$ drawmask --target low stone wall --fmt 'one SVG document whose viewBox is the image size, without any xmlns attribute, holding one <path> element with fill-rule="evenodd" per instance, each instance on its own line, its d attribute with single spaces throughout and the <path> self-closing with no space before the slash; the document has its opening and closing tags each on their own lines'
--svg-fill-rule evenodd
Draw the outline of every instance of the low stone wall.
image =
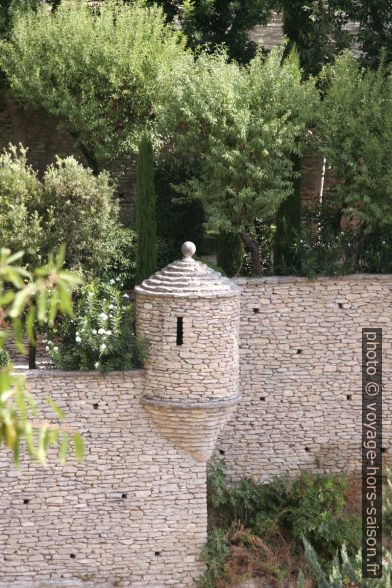
<svg viewBox="0 0 392 588">
<path fill-rule="evenodd" d="M 25 463 L 19 472 L 10 462 L 4 449 L 0 453 L 0 586 L 7 587 L 21 580 L 23 586 L 77 586 L 83 580 L 91 580 L 93 586 L 108 585 L 165 587 L 193 587 L 203 568 L 199 555 L 206 538 L 206 503 L 205 466 L 176 448 L 158 432 L 140 401 L 144 386 L 144 371 L 138 370 L 132 372 L 112 373 L 104 378 L 95 373 L 29 372 L 27 377 L 31 393 L 42 400 L 50 395 L 67 414 L 67 421 L 81 432 L 86 442 L 86 459 L 79 465 L 71 456 L 65 468 L 57 463 L 54 453 L 49 456 L 49 468 Z"/>
<path fill-rule="evenodd" d="M 297 277 L 272 277 L 256 279 L 237 279 L 236 283 L 242 286 L 240 334 L 240 387 L 242 398 L 236 412 L 219 436 L 216 448 L 216 456 L 225 458 L 231 477 L 254 476 L 264 481 L 285 473 L 293 474 L 302 469 L 316 469 L 319 465 L 322 471 L 359 471 L 361 451 L 361 328 L 366 327 L 383 327 L 383 435 L 384 459 L 391 464 L 392 442 L 392 309 L 392 275 L 354 275 L 344 277 L 319 279 L 315 281 Z"/>
</svg>

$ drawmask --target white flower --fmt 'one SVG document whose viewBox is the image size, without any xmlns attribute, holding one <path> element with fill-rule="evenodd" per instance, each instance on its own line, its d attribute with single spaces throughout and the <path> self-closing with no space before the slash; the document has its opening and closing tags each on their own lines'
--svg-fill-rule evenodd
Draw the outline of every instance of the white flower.
<svg viewBox="0 0 392 588">
<path fill-rule="evenodd" d="M 107 320 L 108 316 L 104 313 L 102 313 L 104 312 L 100 313 L 99 318 L 101 318 L 103 320 Z"/>
<path fill-rule="evenodd" d="M 56 352 L 58 351 L 58 347 L 56 346 L 52 349 Z"/>
<path fill-rule="evenodd" d="M 49 351 L 49 346 L 47 346 L 45 347 L 46 351 Z"/>
<path fill-rule="evenodd" d="M 113 304 L 109 304 L 108 308 L 111 310 L 114 309 L 114 305 Z"/>
<path fill-rule="evenodd" d="M 122 297 L 127 299 L 130 297 L 126 294 L 125 293 Z"/>
<path fill-rule="evenodd" d="M 112 285 L 115 284 L 115 280 L 114 279 L 110 279 L 110 282 L 108 282 Z"/>
<path fill-rule="evenodd" d="M 98 333 L 99 334 L 105 334 L 105 329 L 101 328 L 99 328 Z"/>
<path fill-rule="evenodd" d="M 100 363 L 98 360 L 95 364 L 95 368 L 98 369 L 100 365 Z"/>
<path fill-rule="evenodd" d="M 100 347 L 100 351 L 104 351 L 106 348 L 106 344 L 104 343 L 102 343 Z"/>
<path fill-rule="evenodd" d="M 76 339 L 75 339 L 78 344 L 79 342 L 80 344 L 81 340 L 80 336 L 76 336 Z"/>
<path fill-rule="evenodd" d="M 301 245 L 304 241 L 302 240 L 300 240 Z"/>
<path fill-rule="evenodd" d="M 97 334 L 97 330 L 95 329 L 93 329 L 92 332 L 94 335 Z"/>
<path fill-rule="evenodd" d="M 106 333 L 106 335 L 111 335 L 112 333 L 112 331 L 111 330 L 107 330 Z"/>
<path fill-rule="evenodd" d="M 77 338 L 79 335 L 79 331 L 77 331 L 76 334 Z"/>
<path fill-rule="evenodd" d="M 384 245 L 387 243 L 384 241 L 381 243 Z"/>
</svg>

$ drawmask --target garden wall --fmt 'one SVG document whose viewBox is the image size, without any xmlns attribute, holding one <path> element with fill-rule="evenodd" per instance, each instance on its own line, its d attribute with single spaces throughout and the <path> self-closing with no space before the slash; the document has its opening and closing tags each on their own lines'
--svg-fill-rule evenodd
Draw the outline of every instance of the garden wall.
<svg viewBox="0 0 392 588">
<path fill-rule="evenodd" d="M 159 587 L 166 586 L 182 588 L 194 585 L 203 568 L 199 558 L 206 534 L 205 466 L 179 450 L 157 432 L 140 403 L 144 385 L 143 370 L 125 373 L 112 373 L 105 378 L 95 374 L 49 372 L 31 372 L 28 377 L 30 389 L 39 399 L 51 395 L 65 411 L 69 420 L 82 434 L 86 443 L 86 456 L 83 463 L 77 464 L 71 458 L 65 467 L 56 464 L 56 458 L 51 454 L 48 468 L 27 464 L 18 472 L 11 464 L 4 450 L 0 453 L 0 585 L 7 588 L 16 580 L 24 581 L 26 587 L 37 586 L 62 585 L 77 586 L 80 580 L 92 580 L 92 585 L 114 585 Z"/>
<path fill-rule="evenodd" d="M 322 470 L 351 472 L 360 470 L 361 448 L 361 327 L 383 327 L 383 435 L 384 457 L 391 464 L 392 441 L 392 275 L 355 275 L 343 277 L 319 279 L 315 281 L 297 277 L 272 277 L 256 279 L 237 279 L 236 283 L 242 286 L 240 336 L 240 385 L 242 398 L 234 416 L 221 433 L 216 446 L 216 454 L 225 458 L 232 478 L 253 475 L 265 481 L 285 472 L 293 474 L 300 469 L 315 469 L 318 462 Z"/>
</svg>

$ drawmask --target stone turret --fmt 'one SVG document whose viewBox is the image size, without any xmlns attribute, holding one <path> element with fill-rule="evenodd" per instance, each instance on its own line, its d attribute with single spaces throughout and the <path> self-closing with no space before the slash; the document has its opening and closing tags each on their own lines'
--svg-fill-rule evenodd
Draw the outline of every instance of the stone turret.
<svg viewBox="0 0 392 588">
<path fill-rule="evenodd" d="M 182 245 L 183 259 L 176 261 L 144 281 L 141 285 L 136 287 L 136 328 L 139 336 L 145 336 L 149 342 L 149 356 L 145 364 L 145 392 L 143 403 L 162 434 L 178 447 L 188 452 L 198 461 L 206 461 L 211 454 L 219 431 L 232 413 L 239 399 L 238 393 L 239 361 L 238 353 L 240 288 L 228 279 L 192 257 L 196 250 L 193 243 L 187 242 Z"/>
</svg>

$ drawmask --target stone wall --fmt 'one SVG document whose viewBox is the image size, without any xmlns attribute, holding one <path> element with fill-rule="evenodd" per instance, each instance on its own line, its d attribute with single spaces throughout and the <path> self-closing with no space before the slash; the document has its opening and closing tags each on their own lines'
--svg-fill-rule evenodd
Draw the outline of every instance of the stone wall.
<svg viewBox="0 0 392 588">
<path fill-rule="evenodd" d="M 126 373 L 112 373 L 104 378 L 94 374 L 50 372 L 31 372 L 28 376 L 30 389 L 39 399 L 50 395 L 65 411 L 69 420 L 82 434 L 86 443 L 86 458 L 80 465 L 70 459 L 65 467 L 56 464 L 56 456 L 50 455 L 48 468 L 25 463 L 19 472 L 11 465 L 4 449 L 0 453 L 0 586 L 6 588 L 19 579 L 25 587 L 38 586 L 77 586 L 79 581 L 91 579 L 93 586 L 110 585 L 157 588 L 167 586 L 180 588 L 194 586 L 203 569 L 199 557 L 206 535 L 206 509 L 205 466 L 177 449 L 158 433 L 140 402 L 144 387 L 144 372 L 140 370 Z"/>
<path fill-rule="evenodd" d="M 318 463 L 323 471 L 358 471 L 360 467 L 361 403 L 361 328 L 366 327 L 383 327 L 383 440 L 385 460 L 391 463 L 392 443 L 392 317 L 391 309 L 392 275 L 355 275 L 314 281 L 297 277 L 272 277 L 256 279 L 237 279 L 236 283 L 242 286 L 240 334 L 240 387 L 242 398 L 235 414 L 218 437 L 216 455 L 225 459 L 232 478 L 254 475 L 264 481 L 284 473 L 294 474 L 300 469 L 316 469 Z"/>
</svg>

